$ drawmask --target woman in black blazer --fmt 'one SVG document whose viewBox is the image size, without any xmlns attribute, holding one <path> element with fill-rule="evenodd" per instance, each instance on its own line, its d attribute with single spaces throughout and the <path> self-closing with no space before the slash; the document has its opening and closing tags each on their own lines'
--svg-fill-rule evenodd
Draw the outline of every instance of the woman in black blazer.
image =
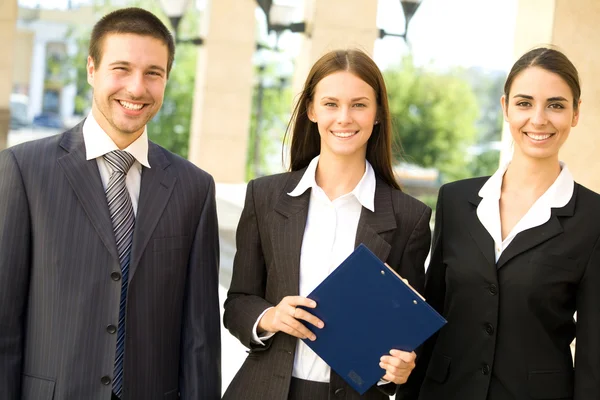
<svg viewBox="0 0 600 400">
<path fill-rule="evenodd" d="M 517 61 L 508 75 L 501 101 L 504 115 L 514 141 L 514 153 L 511 161 L 489 178 L 468 179 L 443 186 L 439 194 L 431 260 L 427 275 L 425 295 L 429 303 L 447 318 L 448 323 L 427 345 L 409 384 L 416 385 L 422 383 L 419 400 L 504 400 L 559 399 L 590 400 L 600 399 L 600 196 L 575 182 L 566 165 L 558 160 L 559 150 L 578 121 L 580 109 L 580 88 L 577 70 L 563 54 L 554 49 L 538 48 L 528 52 Z M 576 335 L 577 342 L 574 366 L 569 345 Z M 577 310 L 577 323 L 572 317 Z"/>
<path fill-rule="evenodd" d="M 419 290 L 424 286 L 424 263 L 430 244 L 429 222 L 431 209 L 402 192 L 394 178 L 391 165 L 391 123 L 384 80 L 375 63 L 361 50 L 328 52 L 312 67 L 292 117 L 291 172 L 257 179 L 249 183 L 245 203 L 236 234 L 237 251 L 234 261 L 232 280 L 225 305 L 224 324 L 249 350 L 249 355 L 229 386 L 224 396 L 227 400 L 326 400 L 331 398 L 381 400 L 394 393 L 397 384 L 403 384 L 414 367 L 415 354 L 393 350 L 381 358 L 381 382 L 360 396 L 299 338 L 315 338 L 305 325 L 322 326 L 322 322 L 298 306 L 315 307 L 315 303 L 305 297 L 362 242 Z"/>
</svg>

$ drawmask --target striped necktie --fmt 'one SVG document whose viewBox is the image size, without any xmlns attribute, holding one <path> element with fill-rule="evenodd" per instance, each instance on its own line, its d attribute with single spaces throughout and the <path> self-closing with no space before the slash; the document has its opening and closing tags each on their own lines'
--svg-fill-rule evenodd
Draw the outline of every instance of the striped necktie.
<svg viewBox="0 0 600 400">
<path fill-rule="evenodd" d="M 122 392 L 125 343 L 125 324 L 129 266 L 135 217 L 131 199 L 126 186 L 126 176 L 135 159 L 130 153 L 117 150 L 104 155 L 105 161 L 111 166 L 113 171 L 110 177 L 106 190 L 107 201 L 115 235 L 118 254 L 121 267 L 122 283 L 117 334 L 117 342 L 113 383 L 113 390 L 116 395 L 120 396 Z"/>
</svg>

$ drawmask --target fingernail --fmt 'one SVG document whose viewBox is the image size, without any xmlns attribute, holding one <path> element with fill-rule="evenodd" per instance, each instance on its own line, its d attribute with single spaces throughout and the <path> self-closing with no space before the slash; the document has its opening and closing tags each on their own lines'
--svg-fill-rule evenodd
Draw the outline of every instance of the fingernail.
<svg viewBox="0 0 600 400">
<path fill-rule="evenodd" d="M 384 363 L 382 362 L 380 362 L 379 365 L 381 368 L 384 368 Z"/>
<path fill-rule="evenodd" d="M 314 307 L 312 308 L 316 307 L 316 302 L 313 301 L 310 303 L 311 307 Z"/>
<path fill-rule="evenodd" d="M 324 323 L 320 321 L 318 324 L 318 326 L 319 328 L 323 328 L 324 324 Z"/>
<path fill-rule="evenodd" d="M 312 340 L 310 341 L 315 341 L 316 340 L 316 336 L 315 335 L 311 335 L 310 339 Z"/>
</svg>

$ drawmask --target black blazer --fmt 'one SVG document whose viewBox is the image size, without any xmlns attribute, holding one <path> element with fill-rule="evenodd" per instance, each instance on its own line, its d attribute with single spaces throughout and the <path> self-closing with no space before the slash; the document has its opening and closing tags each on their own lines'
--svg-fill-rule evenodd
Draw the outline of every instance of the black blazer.
<svg viewBox="0 0 600 400">
<path fill-rule="evenodd" d="M 87 160 L 81 124 L 63 134 L 13 147 L 0 153 L 0 399 L 17 400 L 110 399 L 116 344 L 115 326 L 118 320 L 121 285 L 120 268 L 113 228 L 96 160 Z M 191 163 L 149 142 L 149 168 L 143 168 L 130 265 L 127 307 L 124 382 L 124 398 L 134 400 L 212 400 L 220 397 L 220 330 L 218 292 L 218 261 L 219 251 L 214 182 L 211 176 Z"/>
<path fill-rule="evenodd" d="M 429 303 L 447 318 L 448 323 L 428 344 L 408 385 L 422 384 L 419 400 L 504 400 L 559 399 L 588 400 L 600 398 L 600 196 L 576 183 L 570 203 L 562 208 L 552 209 L 550 220 L 542 225 L 519 233 L 495 263 L 493 240 L 476 216 L 476 209 L 481 199 L 477 194 L 488 178 L 476 178 L 446 185 L 441 188 L 438 203 L 431 261 L 427 274 L 426 297 Z M 569 345 L 577 335 L 575 371 Z M 575 311 L 579 314 L 577 323 L 572 319 Z"/>
<path fill-rule="evenodd" d="M 251 344 L 252 329 L 260 314 L 267 308 L 278 304 L 283 297 L 290 295 L 298 295 L 300 252 L 308 211 L 310 189 L 297 198 L 286 195 L 295 188 L 306 169 L 299 171 L 260 178 L 248 184 L 245 204 L 237 230 L 237 252 L 234 260 L 233 275 L 228 297 L 225 303 L 224 324 L 250 351 L 246 360 L 226 391 L 224 399 L 239 400 L 278 400 L 287 399 L 290 383 L 297 338 L 283 333 L 276 333 L 264 347 Z M 377 179 L 375 198 L 375 213 L 363 208 L 357 230 L 356 245 L 363 243 L 404 277 L 418 290 L 422 290 L 424 285 L 424 263 L 430 243 L 430 231 L 429 224 L 431 209 L 415 199 Z M 361 399 L 388 399 L 387 395 L 373 387 L 362 397 L 332 371 L 330 383 L 331 395 L 348 400 Z M 396 385 L 385 385 L 386 389 L 392 394 Z"/>
</svg>

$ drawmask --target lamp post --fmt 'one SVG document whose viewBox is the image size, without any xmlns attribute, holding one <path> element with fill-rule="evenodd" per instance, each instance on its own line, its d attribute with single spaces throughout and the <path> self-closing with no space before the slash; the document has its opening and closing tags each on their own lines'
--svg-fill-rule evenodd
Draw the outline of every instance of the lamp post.
<svg viewBox="0 0 600 400">
<path fill-rule="evenodd" d="M 159 0 L 161 7 L 169 19 L 173 30 L 173 34 L 175 38 L 175 42 L 178 44 L 183 43 L 193 44 L 198 46 L 203 44 L 203 39 L 199 37 L 192 38 L 180 39 L 179 32 L 180 23 L 183 16 L 188 7 L 190 0 Z"/>
<path fill-rule="evenodd" d="M 297 8 L 293 6 L 281 4 L 274 4 L 273 0 L 257 0 L 257 2 L 265 14 L 267 25 L 267 33 L 275 32 L 275 43 L 273 48 L 261 45 L 256 48 L 262 50 L 279 52 L 279 40 L 282 33 L 288 31 L 295 33 L 302 33 L 306 31 L 306 26 L 305 22 L 295 22 L 295 17 Z M 252 133 L 253 139 L 253 153 L 252 162 L 253 172 L 256 177 L 261 175 L 260 161 L 261 157 L 260 151 L 261 135 L 265 125 L 263 104 L 265 96 L 266 89 L 277 89 L 280 95 L 288 79 L 283 76 L 278 77 L 276 83 L 265 84 L 265 77 L 266 66 L 262 57 L 258 57 L 260 61 L 257 69 L 258 79 L 256 90 L 256 100 L 255 125 Z"/>
<path fill-rule="evenodd" d="M 420 5 L 423 0 L 401 0 L 400 2 L 402 7 L 405 19 L 404 30 L 403 34 L 392 33 L 388 32 L 383 29 L 379 29 L 379 38 L 381 39 L 385 37 L 385 36 L 402 37 L 408 45 L 407 35 L 409 23 L 415 14 Z"/>
<path fill-rule="evenodd" d="M 267 29 L 268 33 L 275 32 L 276 37 L 275 50 L 278 50 L 278 43 L 280 35 L 285 31 L 288 30 L 294 33 L 303 33 L 306 29 L 306 22 L 294 22 L 294 16 L 296 12 L 296 7 L 280 4 L 273 4 L 273 0 L 257 0 L 258 4 L 265 14 L 267 23 Z"/>
</svg>

